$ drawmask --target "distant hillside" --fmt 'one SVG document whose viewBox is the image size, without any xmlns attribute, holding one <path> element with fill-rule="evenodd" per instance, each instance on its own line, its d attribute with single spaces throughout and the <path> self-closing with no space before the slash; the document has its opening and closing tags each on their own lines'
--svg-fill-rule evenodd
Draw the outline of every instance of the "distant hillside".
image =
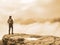
<svg viewBox="0 0 60 45">
<path fill-rule="evenodd" d="M 16 21 L 15 19 L 16 23 L 25 24 L 30 24 L 38 22 L 39 23 L 45 23 L 47 21 L 51 23 L 58 22 L 60 22 L 60 18 L 55 18 L 47 19 L 43 19 L 39 18 L 41 19 L 37 18 L 39 19 L 31 18 L 29 19 L 24 20 L 20 19 L 16 19 Z"/>
</svg>

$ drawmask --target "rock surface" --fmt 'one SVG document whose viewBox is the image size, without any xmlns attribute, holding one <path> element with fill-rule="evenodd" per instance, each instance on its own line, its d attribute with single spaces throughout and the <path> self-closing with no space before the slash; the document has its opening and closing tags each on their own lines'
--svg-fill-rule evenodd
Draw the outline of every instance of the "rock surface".
<svg viewBox="0 0 60 45">
<path fill-rule="evenodd" d="M 4 35 L 2 39 L 3 41 L 7 40 L 7 44 L 9 45 L 12 44 L 16 44 L 16 45 L 20 44 L 33 45 L 60 45 L 60 37 L 50 36 L 41 36 L 37 35 L 25 34 L 12 34 L 14 35 L 10 34 L 12 35 Z"/>
</svg>

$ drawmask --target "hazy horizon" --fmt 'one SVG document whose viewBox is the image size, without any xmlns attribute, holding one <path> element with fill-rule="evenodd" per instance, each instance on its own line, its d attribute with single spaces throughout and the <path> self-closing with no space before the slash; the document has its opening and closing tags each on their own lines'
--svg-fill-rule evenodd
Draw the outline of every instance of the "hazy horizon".
<svg viewBox="0 0 60 45">
<path fill-rule="evenodd" d="M 59 36 L 60 38 L 60 0 L 0 0 L 0 40 L 4 34 L 8 34 L 8 26 L 7 21 L 9 16 L 11 15 L 14 20 L 14 32 L 17 33 L 15 32 L 21 33 L 19 32 L 24 33 L 36 34 L 43 35 L 52 35 Z M 50 22 L 53 21 L 53 23 Z"/>
</svg>

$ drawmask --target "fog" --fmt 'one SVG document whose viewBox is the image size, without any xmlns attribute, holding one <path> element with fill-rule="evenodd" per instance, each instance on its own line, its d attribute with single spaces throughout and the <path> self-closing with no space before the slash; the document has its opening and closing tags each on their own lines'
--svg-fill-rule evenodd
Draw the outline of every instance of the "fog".
<svg viewBox="0 0 60 45">
<path fill-rule="evenodd" d="M 59 34 L 60 30 L 60 0 L 0 0 L 0 40 L 4 34 L 8 34 L 8 26 L 7 21 L 9 16 L 11 15 L 14 20 L 14 33 L 22 33 L 33 34 L 44 35 L 48 35 L 59 36 L 60 38 L 60 32 Z"/>
<path fill-rule="evenodd" d="M 49 35 L 56 36 L 60 37 L 60 22 L 50 23 L 51 22 L 46 22 L 44 23 L 34 23 L 27 25 L 15 24 L 14 25 L 14 33 L 21 33 L 30 34 L 43 35 Z M 8 34 L 8 25 L 4 24 L 0 24 L 1 25 L 0 28 L 0 40 L 4 34 Z"/>
</svg>

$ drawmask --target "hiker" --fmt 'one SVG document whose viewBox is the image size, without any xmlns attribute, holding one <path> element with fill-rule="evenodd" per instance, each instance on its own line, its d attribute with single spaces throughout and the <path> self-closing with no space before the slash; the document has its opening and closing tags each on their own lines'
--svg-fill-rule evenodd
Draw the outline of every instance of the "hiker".
<svg viewBox="0 0 60 45">
<path fill-rule="evenodd" d="M 8 22 L 9 26 L 9 35 L 11 30 L 12 28 L 12 35 L 13 33 L 13 21 L 12 16 L 9 16 Z"/>
</svg>

